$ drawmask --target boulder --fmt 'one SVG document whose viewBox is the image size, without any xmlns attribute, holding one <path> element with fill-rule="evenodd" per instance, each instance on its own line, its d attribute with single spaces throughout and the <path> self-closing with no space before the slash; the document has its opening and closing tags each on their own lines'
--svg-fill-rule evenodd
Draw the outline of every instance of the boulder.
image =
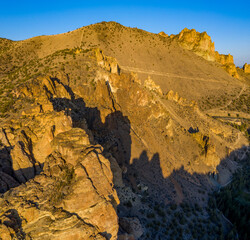
<svg viewBox="0 0 250 240">
<path fill-rule="evenodd" d="M 127 232 L 131 236 L 133 236 L 135 240 L 140 238 L 143 234 L 143 230 L 141 225 L 139 219 L 135 217 L 133 218 L 126 218 L 124 217 L 119 219 L 119 224 L 123 230 Z M 128 239 L 130 239 L 129 237 Z"/>
<path fill-rule="evenodd" d="M 102 154 L 102 150 L 100 146 L 90 145 L 87 139 L 87 135 L 84 130 L 76 128 L 57 135 L 52 143 L 52 153 L 45 159 L 43 172 L 35 177 L 24 185 L 20 185 L 11 191 L 6 193 L 0 201 L 0 238 L 8 240 L 9 234 L 22 239 L 23 236 L 28 236 L 32 239 L 108 239 L 117 239 L 118 225 L 118 220 L 116 212 L 116 207 L 119 202 L 116 192 L 113 187 L 113 177 L 109 161 Z"/>
</svg>

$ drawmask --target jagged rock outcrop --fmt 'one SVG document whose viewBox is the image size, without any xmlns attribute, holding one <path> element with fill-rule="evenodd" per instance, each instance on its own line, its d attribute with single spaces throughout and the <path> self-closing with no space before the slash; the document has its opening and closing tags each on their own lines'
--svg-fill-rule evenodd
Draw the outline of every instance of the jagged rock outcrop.
<svg viewBox="0 0 250 240">
<path fill-rule="evenodd" d="M 216 153 L 216 151 L 215 146 L 212 145 L 210 140 L 209 136 L 204 135 L 195 129 L 192 131 L 190 131 L 190 132 L 196 141 L 197 141 L 201 148 L 201 155 L 200 160 L 201 160 L 208 166 L 212 166 L 215 170 L 217 165 L 218 166 L 220 162 L 220 159 Z"/>
<path fill-rule="evenodd" d="M 46 157 L 51 153 L 51 148 L 50 143 L 54 137 L 60 132 L 68 130 L 72 127 L 72 123 L 70 118 L 61 113 L 53 113 L 51 114 L 43 115 L 43 117 L 39 116 L 36 117 L 36 121 L 32 121 L 32 118 L 28 120 L 23 122 L 19 122 L 19 127 L 14 121 L 14 124 L 3 126 L 3 130 L 1 132 L 1 139 L 8 143 L 6 146 L 12 149 L 10 153 L 12 161 L 12 167 L 15 173 L 16 178 L 21 182 L 25 182 L 29 179 L 33 178 L 37 173 L 41 172 L 42 166 Z"/>
<path fill-rule="evenodd" d="M 31 98 L 33 103 L 24 105 L 20 119 L 12 119 L 3 125 L 0 137 L 4 149 L 8 148 L 6 161 L 1 157 L 1 165 L 3 166 L 0 184 L 2 193 L 16 186 L 16 188 L 7 192 L 0 201 L 0 229 L 0 238 L 7 239 L 17 238 L 26 239 L 117 239 L 118 221 L 116 211 L 116 207 L 119 202 L 116 192 L 113 187 L 113 177 L 109 160 L 104 157 L 102 147 L 98 145 L 93 145 L 93 137 L 87 128 L 86 123 L 83 118 L 80 125 L 82 129 L 73 127 L 74 116 L 67 115 L 70 108 L 60 111 L 62 98 L 65 105 L 72 97 L 70 91 L 57 79 L 53 79 L 49 77 L 41 77 L 19 88 L 16 92 L 20 102 Z M 118 166 L 116 175 L 117 183 L 121 184 Z M 113 166 L 117 164 L 113 158 Z M 27 184 L 18 186 L 21 182 Z M 71 107 L 75 107 L 72 102 Z"/>
<path fill-rule="evenodd" d="M 208 189 L 212 187 L 205 174 L 215 171 L 219 161 L 226 156 L 228 149 L 237 149 L 247 142 L 239 131 L 208 117 L 199 110 L 195 102 L 189 103 L 176 92 L 170 90 L 166 96 L 150 77 L 143 85 L 136 75 L 119 72 L 117 61 L 104 55 L 101 50 L 91 49 L 86 59 L 81 59 L 81 64 L 87 61 L 94 71 L 88 73 L 84 79 L 58 71 L 50 75 L 35 78 L 16 88 L 14 92 L 17 100 L 13 107 L 14 111 L 5 119 L 1 119 L 1 127 L 0 172 L 5 173 L 0 176 L 1 192 L 5 192 L 0 199 L 0 238 L 39 239 L 118 239 L 118 214 L 120 218 L 121 233 L 119 239 L 140 239 L 146 227 L 145 210 L 150 210 L 152 201 L 165 205 L 172 202 L 179 203 L 187 199 L 198 203 L 200 199 L 193 195 L 204 185 Z M 197 125 L 197 131 L 191 132 L 192 125 Z M 131 212 L 138 217 L 131 220 Z M 116 211 L 118 203 L 120 208 Z"/>
<path fill-rule="evenodd" d="M 162 91 L 159 85 L 155 84 L 155 83 L 151 78 L 149 75 L 148 77 L 144 82 L 144 86 L 149 89 L 149 90 L 154 91 L 158 94 L 161 95 L 163 95 Z"/>
<path fill-rule="evenodd" d="M 190 29 L 185 28 L 177 35 L 173 38 L 176 38 L 181 46 L 186 49 L 194 51 L 197 55 L 201 56 L 207 60 L 212 61 L 216 60 L 215 59 L 215 49 L 214 44 L 211 40 L 211 38 L 206 32 L 200 33 L 198 32 L 194 29 L 188 30 Z"/>
<path fill-rule="evenodd" d="M 239 77 L 232 55 L 227 55 L 219 54 L 216 50 L 215 52 L 214 42 L 212 42 L 211 37 L 205 32 L 200 33 L 193 29 L 190 30 L 186 28 L 176 35 L 171 35 L 171 38 L 176 39 L 181 47 L 186 48 L 184 49 L 192 50 L 193 52 L 209 61 L 215 61 L 221 64 L 224 69 L 232 76 L 237 78 Z"/>
<path fill-rule="evenodd" d="M 197 108 L 197 102 L 193 101 L 188 101 L 188 100 L 184 98 L 179 96 L 178 92 L 173 92 L 175 91 L 171 90 L 166 93 L 168 94 L 165 94 L 165 98 L 168 100 L 177 102 L 179 105 L 184 106 L 194 107 Z"/>
<path fill-rule="evenodd" d="M 216 51 L 215 52 L 215 61 L 221 64 L 222 65 L 222 69 L 223 67 L 230 75 L 234 77 L 239 78 L 239 75 L 238 75 L 236 67 L 234 63 L 233 56 L 229 54 L 228 55 L 220 54 Z"/>
<path fill-rule="evenodd" d="M 117 62 L 117 60 L 111 57 L 108 57 L 104 55 L 102 50 L 98 49 L 96 49 L 96 56 L 98 65 L 99 65 L 109 72 L 119 74 L 120 72 L 120 68 Z"/>
<path fill-rule="evenodd" d="M 44 163 L 43 172 L 32 180 L 6 193 L 0 201 L 0 211 L 1 227 L 0 238 L 5 239 L 12 239 L 11 236 L 24 239 L 116 239 L 118 228 L 118 222 L 116 212 L 116 205 L 120 203 L 113 186 L 113 177 L 108 160 L 102 156 L 102 150 L 101 146 L 90 145 L 88 136 L 84 130 L 75 128 L 59 134 L 51 143 L 53 151 L 46 159 Z"/>
<path fill-rule="evenodd" d="M 54 137 L 61 132 L 66 131 L 72 128 L 72 120 L 63 113 L 52 112 L 53 106 L 48 100 L 43 99 L 45 93 L 45 89 L 43 92 L 36 91 L 37 96 L 41 96 L 40 102 L 33 104 L 22 111 L 22 116 L 20 121 L 14 119 L 2 125 L 2 129 L 0 132 L 0 138 L 2 143 L 7 147 L 11 149 L 10 153 L 11 163 L 8 171 L 11 172 L 10 167 L 14 172 L 14 174 L 18 181 L 23 183 L 32 178 L 37 174 L 41 172 L 43 163 L 44 163 L 45 159 L 52 151 L 50 144 Z M 33 86 L 37 86 L 35 82 Z M 29 97 L 28 94 L 24 97 Z"/>
<path fill-rule="evenodd" d="M 166 33 L 162 31 L 158 33 L 159 35 L 164 37 L 168 37 L 168 33 L 167 35 Z"/>
<path fill-rule="evenodd" d="M 243 67 L 244 72 L 246 73 L 250 73 L 250 65 L 246 63 L 245 63 Z"/>
<path fill-rule="evenodd" d="M 173 90 L 171 90 L 166 94 L 166 98 L 169 100 L 173 100 L 177 102 L 178 102 L 179 98 L 180 98 L 178 93 L 176 92 L 175 94 Z"/>
</svg>

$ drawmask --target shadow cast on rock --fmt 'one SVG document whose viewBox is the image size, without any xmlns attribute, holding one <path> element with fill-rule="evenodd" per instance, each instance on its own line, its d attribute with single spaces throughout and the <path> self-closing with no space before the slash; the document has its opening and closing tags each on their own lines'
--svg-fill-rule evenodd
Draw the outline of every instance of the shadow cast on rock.
<svg viewBox="0 0 250 240">
<path fill-rule="evenodd" d="M 15 233 L 19 240 L 20 239 L 25 239 L 26 237 L 26 235 L 22 228 L 22 221 L 23 221 L 20 217 L 16 209 L 9 209 L 9 210 L 5 212 L 1 217 L 0 215 L 0 222 L 1 220 L 3 224 L 10 228 L 14 230 Z"/>
<path fill-rule="evenodd" d="M 119 165 L 129 164 L 129 162 L 131 155 L 131 149 L 130 122 L 127 116 L 124 116 L 122 112 L 114 109 L 111 113 L 106 116 L 104 122 L 102 122 L 100 111 L 97 107 L 87 107 L 85 102 L 83 98 L 76 98 L 72 89 L 68 85 L 66 89 L 72 99 L 60 98 L 51 98 L 50 100 L 53 105 L 53 109 L 58 112 L 64 111 L 66 115 L 70 116 L 72 120 L 73 127 L 85 129 L 86 133 L 91 135 L 90 139 L 94 138 L 93 144 L 99 144 L 103 146 L 104 152 L 108 152 L 112 154 L 116 159 Z M 60 82 L 58 79 L 51 79 L 55 81 Z"/>
</svg>

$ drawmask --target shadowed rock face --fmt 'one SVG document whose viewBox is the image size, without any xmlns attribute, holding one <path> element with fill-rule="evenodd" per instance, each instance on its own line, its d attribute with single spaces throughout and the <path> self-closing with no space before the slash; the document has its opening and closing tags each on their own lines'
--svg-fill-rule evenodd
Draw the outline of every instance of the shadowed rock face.
<svg viewBox="0 0 250 240">
<path fill-rule="evenodd" d="M 170 89 L 166 95 L 150 75 L 143 83 L 135 73 L 124 74 L 115 58 L 106 56 L 99 48 L 86 50 L 80 49 L 68 50 L 72 59 L 64 66 L 77 68 L 72 74 L 56 69 L 49 75 L 38 77 L 16 87 L 13 93 L 17 99 L 13 107 L 14 111 L 1 121 L 0 141 L 0 190 L 2 194 L 0 200 L 0 236 L 4 239 L 18 238 L 23 239 L 118 239 L 155 239 L 162 236 L 164 228 L 160 228 L 158 232 L 148 227 L 145 212 L 151 213 L 154 204 L 164 207 L 172 203 L 192 202 L 206 206 L 206 202 L 202 199 L 219 184 L 225 184 L 238 166 L 233 157 L 246 151 L 247 140 L 239 131 L 215 119 L 211 118 L 199 110 L 196 102 L 185 99 Z M 195 47 L 200 51 L 206 51 L 211 48 L 208 36 L 204 35 L 205 40 Z M 64 58 L 57 52 L 53 57 L 59 62 Z M 152 232 L 151 236 L 146 236 L 147 228 Z M 198 192 L 205 190 L 204 197 Z M 218 177 L 217 181 L 212 176 Z"/>
<path fill-rule="evenodd" d="M 45 160 L 42 173 L 33 179 L 9 192 L 1 199 L 0 204 L 1 208 L 0 212 L 1 226 L 0 236 L 4 239 L 10 239 L 11 235 L 18 236 L 25 236 L 25 239 L 85 239 L 116 239 L 118 228 L 118 222 L 116 212 L 116 207 L 119 202 L 116 192 L 113 188 L 113 176 L 110 167 L 110 163 L 102 154 L 102 150 L 101 146 L 90 144 L 88 135 L 81 129 L 75 128 L 68 131 L 58 134 L 53 140 L 51 144 L 52 152 Z M 27 174 L 33 173 L 33 168 L 21 169 L 22 173 L 27 172 Z M 9 214 L 10 209 L 15 209 L 15 214 Z"/>
<path fill-rule="evenodd" d="M 17 187 L 7 192 L 0 201 L 1 208 L 0 212 L 1 226 L 0 237 L 8 239 L 14 236 L 24 239 L 116 239 L 118 230 L 118 218 L 116 212 L 116 206 L 120 203 L 117 194 L 113 187 L 113 177 L 109 160 L 103 156 L 103 148 L 99 145 L 94 145 L 92 133 L 88 130 L 85 119 L 81 117 L 81 128 L 72 128 L 72 118 L 61 111 L 57 112 L 53 110 L 60 103 L 58 99 L 52 102 L 52 98 L 65 100 L 72 97 L 63 85 L 50 78 L 40 78 L 21 88 L 16 92 L 23 98 L 36 98 L 36 103 L 30 106 L 27 111 L 22 111 L 23 118 L 2 125 L 1 140 L 5 145 L 1 152 L 1 164 L 3 173 L 1 177 L 1 191 L 5 192 L 11 188 Z M 16 187 L 23 182 L 27 184 Z M 35 106 L 39 106 L 38 111 Z"/>
<path fill-rule="evenodd" d="M 13 118 L 2 127 L 1 137 L 8 160 L 2 180 L 2 188 L 4 192 L 10 188 L 16 187 L 5 194 L 0 203 L 1 210 L 2 236 L 16 235 L 34 239 L 63 239 L 69 237 L 76 239 L 116 239 L 118 232 L 118 218 L 116 208 L 120 201 L 124 202 L 131 197 L 125 193 L 127 188 L 138 191 L 137 184 L 143 184 L 154 200 L 164 204 L 174 201 L 178 203 L 183 202 L 184 194 L 179 182 L 179 174 L 194 182 L 199 186 L 213 187 L 205 182 L 206 176 L 193 174 L 196 172 L 204 173 L 216 172 L 216 168 L 220 161 L 214 136 L 208 137 L 202 119 L 197 128 L 192 127 L 185 121 L 186 126 L 176 117 L 172 110 L 188 109 L 198 118 L 196 106 L 172 93 L 164 97 L 158 86 L 150 79 L 143 85 L 133 75 L 122 75 L 110 72 L 103 63 L 96 76 L 94 84 L 84 88 L 80 88 L 80 82 L 71 88 L 57 78 L 47 77 L 38 78 L 17 89 L 16 93 L 20 100 L 27 98 L 36 100 L 20 113 L 26 118 L 20 118 L 17 123 Z M 144 232 L 139 219 L 126 215 L 126 210 L 120 207 L 121 221 L 121 239 L 125 237 L 139 238 Z M 176 148 L 182 142 L 183 152 L 176 153 Z M 187 189 L 185 194 L 190 198 L 194 189 Z M 216 129 L 217 122 L 210 121 L 210 126 Z M 227 129 L 222 127 L 217 133 L 221 134 Z M 194 155 L 187 152 L 192 145 Z M 229 144 L 225 137 L 224 148 Z M 11 179 L 9 187 L 3 186 Z M 12 208 L 16 212 L 9 214 Z M 173 189 L 176 189 L 176 194 L 172 194 Z M 140 216 L 137 208 L 135 214 Z M 180 168 L 180 172 L 173 170 Z M 17 187 L 20 183 L 27 183 Z M 113 188 L 114 184 L 118 192 Z"/>
</svg>

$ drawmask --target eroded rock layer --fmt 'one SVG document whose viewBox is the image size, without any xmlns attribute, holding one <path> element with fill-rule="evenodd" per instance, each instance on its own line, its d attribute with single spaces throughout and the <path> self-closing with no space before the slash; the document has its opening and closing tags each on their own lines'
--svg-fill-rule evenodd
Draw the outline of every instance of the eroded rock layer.
<svg viewBox="0 0 250 240">
<path fill-rule="evenodd" d="M 0 138 L 0 238 L 6 239 L 156 239 L 165 235 L 165 222 L 169 220 L 164 211 L 174 204 L 198 204 L 203 207 L 207 205 L 208 194 L 217 187 L 227 183 L 238 165 L 235 160 L 236 156 L 245 159 L 248 142 L 244 134 L 237 129 L 204 113 L 198 106 L 197 102 L 183 97 L 179 92 L 170 88 L 164 92 L 154 77 L 156 72 L 147 76 L 144 82 L 135 72 L 125 72 L 114 57 L 106 56 L 103 51 L 96 47 L 88 49 L 81 47 L 53 51 L 49 43 L 44 42 L 48 49 L 47 56 L 42 55 L 39 64 L 51 64 L 43 69 L 46 74 L 38 74 L 14 87 L 12 93 L 11 110 L 4 112 L 0 120 L 1 127 Z M 186 39 L 186 48 L 197 51 L 206 59 L 213 60 L 220 57 L 220 64 L 234 63 L 230 56 L 217 56 L 210 38 L 205 34 L 200 35 L 196 32 L 184 31 L 181 39 Z M 174 48 L 183 53 L 189 52 L 175 44 Z M 160 36 L 163 41 L 167 36 L 161 32 Z M 104 41 L 105 36 L 99 35 L 98 39 Z M 207 212 L 199 216 L 205 220 Z M 58 36 L 61 40 L 69 35 Z M 161 227 L 159 221 L 164 223 Z"/>
<path fill-rule="evenodd" d="M 204 58 L 209 61 L 215 61 L 222 65 L 223 68 L 232 76 L 237 78 L 239 77 L 232 55 L 227 55 L 219 54 L 216 50 L 215 52 L 214 42 L 212 42 L 211 37 L 205 32 L 200 33 L 193 29 L 190 30 L 186 28 L 176 35 L 172 35 L 169 37 L 176 39 L 181 46 L 186 49 L 191 50 L 197 54 L 198 55 Z"/>
</svg>

